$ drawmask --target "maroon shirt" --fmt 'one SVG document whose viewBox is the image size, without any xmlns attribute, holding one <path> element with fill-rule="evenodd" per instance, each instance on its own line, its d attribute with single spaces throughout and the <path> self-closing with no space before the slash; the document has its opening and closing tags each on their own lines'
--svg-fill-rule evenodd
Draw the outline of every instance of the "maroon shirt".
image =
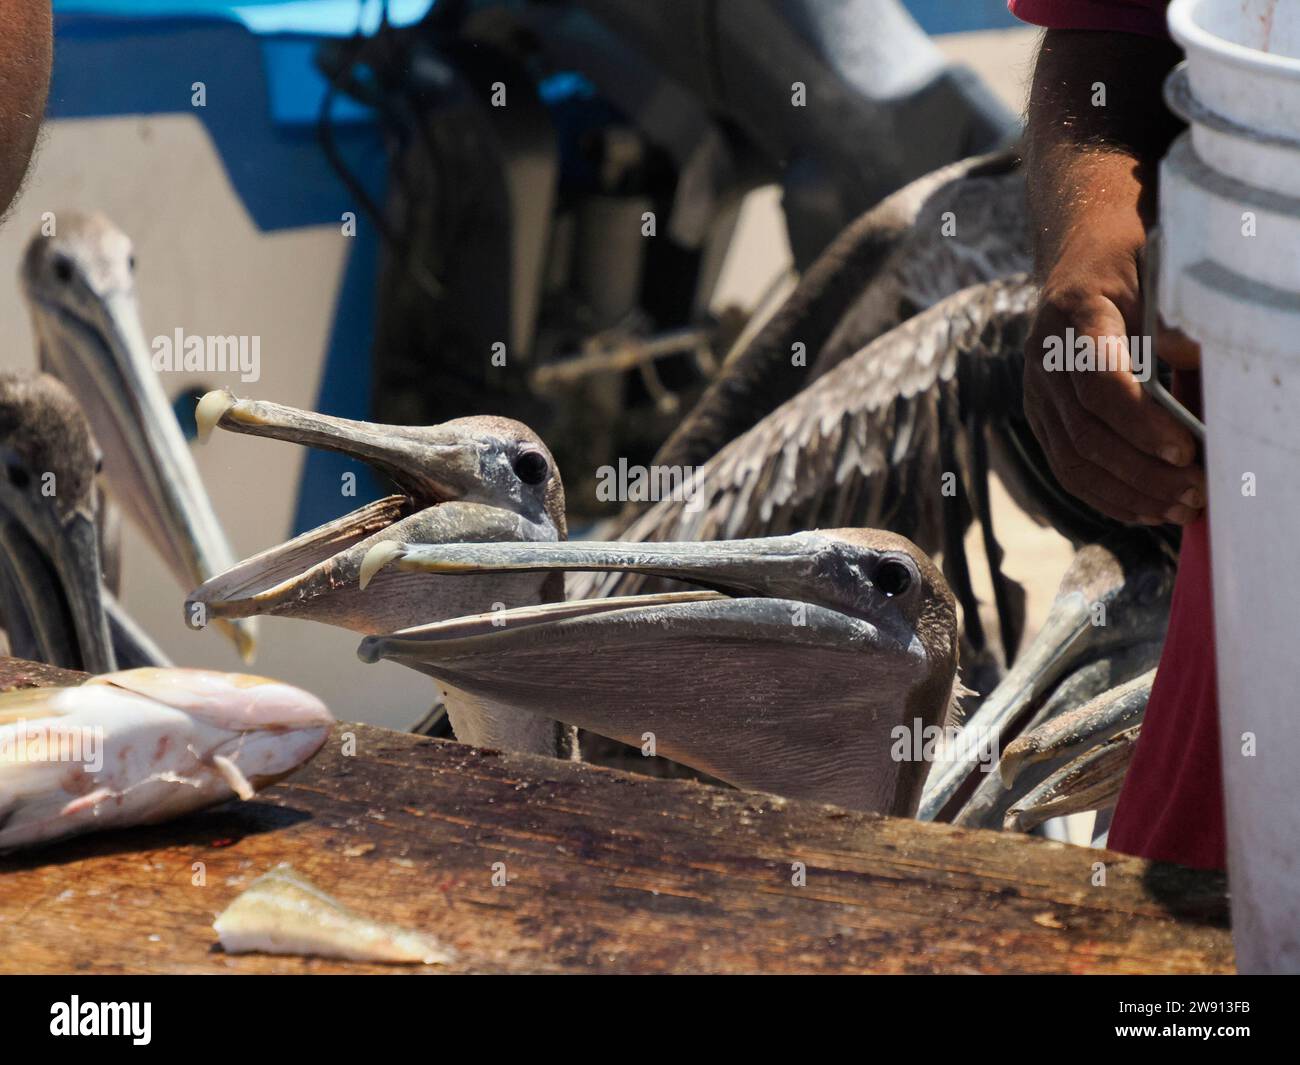
<svg viewBox="0 0 1300 1065">
<path fill-rule="evenodd" d="M 1167 635 L 1137 749 L 1123 785 L 1107 843 L 1113 850 L 1204 868 L 1226 868 L 1226 837 L 1217 706 L 1208 524 L 1204 518 L 1185 528 Z M 1011 12 L 1025 21 L 1053 29 L 1107 30 L 1166 37 L 1165 0 L 1008 0 Z M 1179 392 L 1194 392 L 1195 375 L 1184 375 Z"/>
<path fill-rule="evenodd" d="M 1012 14 L 1024 21 L 1048 28 L 1059 29 L 1104 30 L 1134 33 L 1158 37 L 1168 37 L 1165 15 L 1167 0 L 1009 0 L 1008 6 Z"/>
</svg>

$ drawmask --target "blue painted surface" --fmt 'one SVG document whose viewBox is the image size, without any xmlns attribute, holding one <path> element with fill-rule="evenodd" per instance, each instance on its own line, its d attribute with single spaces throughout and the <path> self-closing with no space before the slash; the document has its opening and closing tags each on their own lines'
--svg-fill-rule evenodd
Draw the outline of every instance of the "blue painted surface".
<svg viewBox="0 0 1300 1065">
<path fill-rule="evenodd" d="M 217 19 L 124 20 L 70 15 L 57 18 L 55 60 L 47 114 L 54 118 L 87 117 L 115 114 L 193 113 L 203 123 L 223 161 L 230 180 L 259 228 L 270 231 L 339 220 L 342 212 L 356 209 L 341 182 L 328 166 L 316 140 L 314 123 L 276 123 L 270 107 L 270 88 L 262 43 L 240 25 Z M 338 148 L 349 168 L 375 196 L 384 187 L 384 154 L 377 130 L 354 122 L 335 130 Z M 204 82 L 207 106 L 196 107 L 191 103 L 194 82 Z"/>
<path fill-rule="evenodd" d="M 147 18 L 210 17 L 238 23 L 256 34 L 299 33 L 333 36 L 347 36 L 357 31 L 372 33 L 378 25 L 383 7 L 383 0 L 246 0 L 237 3 L 225 0 L 54 0 L 54 12 Z M 417 22 L 432 6 L 434 0 L 388 0 L 388 15 L 390 23 L 401 26 Z"/>
<path fill-rule="evenodd" d="M 327 80 L 315 66 L 314 58 L 320 43 L 320 37 L 279 36 L 262 39 L 259 43 L 267 79 L 271 120 L 279 125 L 315 126 L 327 89 Z M 348 97 L 336 93 L 332 107 L 334 126 L 372 122 L 371 110 Z"/>
<path fill-rule="evenodd" d="M 353 419 L 368 419 L 372 389 L 370 361 L 375 293 L 375 274 L 380 242 L 374 228 L 359 221 L 355 245 L 347 261 L 336 304 L 317 405 L 319 411 Z M 377 478 L 365 465 L 333 452 L 308 450 L 294 520 L 294 534 L 315 527 L 384 494 Z M 355 473 L 356 497 L 342 495 L 343 474 Z"/>
<path fill-rule="evenodd" d="M 1007 28 L 1024 25 L 1008 13 L 1006 0 L 903 0 L 904 5 L 916 20 L 927 33 L 933 34 Z"/>
<path fill-rule="evenodd" d="M 258 228 L 267 231 L 339 222 L 343 213 L 360 211 L 326 161 L 316 139 L 315 115 L 320 103 L 321 81 L 291 85 L 293 72 L 305 70 L 316 41 L 296 35 L 260 40 L 241 23 L 225 18 L 123 19 L 60 13 L 56 19 L 56 50 L 48 112 L 51 118 L 90 117 L 114 114 L 194 113 L 204 125 L 236 191 Z M 373 328 L 378 241 L 360 213 L 330 336 L 317 409 L 343 417 L 364 418 L 368 412 L 370 389 L 369 346 Z M 311 451 L 305 465 L 293 532 L 333 517 L 379 492 L 369 472 L 332 455 Z M 386 177 L 385 152 L 375 127 L 354 119 L 335 128 L 335 143 L 351 171 L 375 200 L 382 200 Z M 358 472 L 358 500 L 344 499 L 339 491 L 341 473 L 350 468 Z M 192 84 L 200 80 L 206 85 L 206 107 L 192 106 Z M 140 174 L 141 196 L 157 194 Z M 289 87 L 277 96 L 271 92 L 276 77 Z M 278 74 L 269 73 L 278 56 L 285 64 Z"/>
</svg>

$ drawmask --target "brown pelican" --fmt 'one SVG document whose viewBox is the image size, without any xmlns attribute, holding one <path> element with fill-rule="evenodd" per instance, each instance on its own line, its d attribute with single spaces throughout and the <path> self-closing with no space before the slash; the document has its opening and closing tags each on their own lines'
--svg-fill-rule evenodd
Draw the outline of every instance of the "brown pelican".
<svg viewBox="0 0 1300 1065">
<path fill-rule="evenodd" d="M 563 576 L 537 573 L 505 576 L 479 584 L 420 574 L 383 572 L 361 593 L 362 560 L 378 542 L 555 541 L 566 536 L 564 495 L 559 473 L 545 444 L 522 423 L 495 417 L 469 417 L 427 427 L 390 426 L 338 418 L 218 392 L 200 400 L 201 431 L 213 425 L 236 432 L 338 451 L 359 459 L 393 480 L 399 491 L 232 566 L 192 592 L 186 605 L 203 604 L 211 618 L 245 618 L 260 614 L 300 618 L 371 634 L 437 619 L 563 599 Z M 571 730 L 529 715 L 499 715 L 449 699 L 446 706 L 457 737 L 468 743 L 557 755 L 572 746 Z"/>
<path fill-rule="evenodd" d="M 613 542 L 380 545 L 367 569 L 396 561 L 396 569 L 476 582 L 505 573 L 551 573 L 562 570 L 618 570 L 680 580 L 710 589 L 546 604 L 445 621 L 365 638 L 358 653 L 366 660 L 395 659 L 438 678 L 450 697 L 504 715 L 562 718 L 588 730 L 640 746 L 652 735 L 659 753 L 737 786 L 905 816 L 914 815 L 928 764 L 912 754 L 926 733 L 951 721 L 959 694 L 956 609 L 944 579 L 925 553 L 901 536 L 873 530 L 842 529 L 780 537 L 700 543 L 629 544 Z"/>
<path fill-rule="evenodd" d="M 75 401 L 56 380 L 44 375 L 32 379 L 4 373 L 0 378 L 0 447 L 6 469 L 0 481 L 0 566 L 3 570 L 4 619 L 13 652 L 65 668 L 107 673 L 116 667 L 103 605 L 94 478 L 99 456 Z"/>
<path fill-rule="evenodd" d="M 41 369 L 62 380 L 78 399 L 103 458 L 103 477 L 111 497 L 144 533 L 186 589 L 231 566 L 233 558 L 156 373 L 139 319 L 134 283 L 134 258 L 130 239 L 103 216 L 59 212 L 56 236 L 38 234 L 29 243 L 20 273 L 31 312 Z M 253 622 L 222 623 L 245 659 L 251 658 L 256 640 Z"/>
<path fill-rule="evenodd" d="M 916 180 L 881 201 L 845 229 L 805 272 L 796 288 L 742 352 L 731 358 L 701 399 L 658 452 L 656 464 L 698 466 L 824 373 L 911 317 L 963 288 L 1027 271 L 1031 263 L 1022 171 L 1017 153 L 1007 152 L 961 160 Z M 791 359 L 797 345 L 801 345 L 806 359 Z"/>
<path fill-rule="evenodd" d="M 1154 592 L 1148 608 L 1129 612 L 1098 633 L 1136 645 L 1100 650 L 1101 637 L 1082 639 L 1059 609 L 1036 643 L 1030 662 L 996 689 L 996 707 L 972 722 L 1006 743 L 1026 720 L 1026 709 L 1053 716 L 1151 667 L 1159 656 L 1173 563 L 1162 531 L 1125 529 L 1066 496 L 1056 484 L 1023 420 L 1020 397 L 1023 345 L 1037 293 L 1027 279 L 1013 278 L 970 287 L 924 311 L 829 370 L 699 466 L 682 498 L 657 502 L 624 530 L 624 539 L 641 542 L 771 535 L 799 529 L 856 524 L 890 528 L 942 557 L 963 609 L 975 661 L 965 677 L 987 696 L 999 678 L 982 656 L 978 613 L 964 564 L 962 486 L 970 483 L 995 574 L 1000 556 L 992 532 L 986 485 L 991 452 L 1013 494 L 1028 513 L 1049 520 L 1077 544 L 1102 539 L 1101 547 L 1083 549 L 1062 589 L 1095 593 L 1083 611 L 1114 596 L 1122 602 Z M 929 784 L 922 816 L 935 817 L 956 796 L 972 767 L 948 762 Z M 640 574 L 584 575 L 570 581 L 570 594 L 581 597 L 634 593 L 645 585 Z M 1002 590 L 998 607 L 1014 648 L 1016 626 L 1006 624 L 1016 611 Z M 1006 806 L 990 800 L 987 786 L 982 799 L 990 810 Z"/>
<path fill-rule="evenodd" d="M 166 660 L 117 605 L 102 583 L 98 532 L 99 502 L 95 481 L 100 456 L 76 401 L 59 381 L 47 375 L 31 377 L 0 373 L 0 458 L 5 466 L 0 477 L 0 612 L 11 653 L 65 668 L 99 672 L 110 671 L 118 665 L 166 665 Z"/>
<path fill-rule="evenodd" d="M 916 314 L 967 287 L 1028 271 L 1031 261 L 1023 176 L 1017 152 L 1011 151 L 959 161 L 912 182 L 858 218 L 818 258 L 777 313 L 723 371 L 661 449 L 654 462 L 665 467 L 698 466 L 816 380 Z M 1009 662 L 1020 642 L 1024 592 L 1001 574 L 1001 550 L 994 538 L 983 469 L 985 458 L 978 428 L 983 412 L 967 403 L 943 411 L 944 435 L 954 449 L 971 452 L 974 479 L 959 481 L 943 529 L 944 569 L 965 615 L 964 662 L 978 686 L 990 685 L 1001 671 L 985 638 L 967 568 L 963 533 L 971 518 L 971 501 L 981 522 L 998 611 L 1003 657 Z M 927 390 L 931 383 L 925 357 L 915 360 L 915 380 L 908 380 L 906 355 L 894 373 L 908 393 Z M 621 536 L 638 509 L 632 506 L 612 534 Z M 921 529 L 899 529 L 919 542 L 927 538 Z M 865 517 L 864 525 L 885 524 Z"/>
</svg>

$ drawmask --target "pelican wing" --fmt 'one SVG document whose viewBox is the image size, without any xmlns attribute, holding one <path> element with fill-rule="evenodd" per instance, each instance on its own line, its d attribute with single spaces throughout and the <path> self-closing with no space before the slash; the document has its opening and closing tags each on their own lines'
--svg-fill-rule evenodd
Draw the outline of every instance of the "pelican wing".
<svg viewBox="0 0 1300 1065">
<path fill-rule="evenodd" d="M 960 160 L 915 180 L 877 204 L 847 227 L 805 272 L 798 285 L 749 345 L 729 362 L 657 454 L 656 464 L 671 466 L 702 463 L 843 358 L 893 329 L 917 311 L 967 286 L 1029 270 L 1029 243 L 1024 208 L 1024 186 L 1017 153 L 1006 152 Z M 817 365 L 813 375 L 791 364 L 790 353 L 797 343 Z"/>
<path fill-rule="evenodd" d="M 985 416 L 999 416 L 989 405 L 1017 406 L 1020 358 L 1037 290 L 1024 276 L 964 289 L 880 338 L 804 389 L 724 448 L 686 479 L 683 498 L 659 501 L 629 528 L 622 538 L 634 541 L 707 540 L 773 535 L 812 528 L 881 527 L 912 537 L 922 549 L 933 552 L 939 544 L 922 542 L 942 524 L 937 518 L 944 496 L 945 472 L 963 479 L 964 469 L 944 470 L 942 437 L 962 416 L 958 396 L 960 378 L 963 397 L 978 396 Z M 629 594 L 641 586 L 635 575 L 583 575 L 570 579 L 570 596 Z"/>
<path fill-rule="evenodd" d="M 963 174 L 920 204 L 912 223 L 881 270 L 844 313 L 817 356 L 812 378 L 820 377 L 892 328 L 950 295 L 971 286 L 1029 271 L 1032 266 L 1023 174 L 1014 160 L 1002 159 L 1002 165 L 986 165 Z"/>
</svg>

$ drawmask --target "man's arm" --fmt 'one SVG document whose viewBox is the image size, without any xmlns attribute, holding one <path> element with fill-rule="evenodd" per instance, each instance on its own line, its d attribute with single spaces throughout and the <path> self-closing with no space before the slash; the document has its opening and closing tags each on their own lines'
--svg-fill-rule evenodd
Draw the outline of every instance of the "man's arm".
<svg viewBox="0 0 1300 1065">
<path fill-rule="evenodd" d="M 1024 409 L 1057 477 L 1067 489 L 1103 513 L 1124 521 L 1151 524 L 1192 521 L 1204 506 L 1204 474 L 1195 464 L 1195 445 L 1187 431 L 1145 394 L 1128 371 L 1047 371 L 1043 365 L 1044 340 L 1073 328 L 1076 336 L 1125 337 L 1141 333 L 1139 258 L 1155 208 L 1156 166 L 1179 127 L 1162 103 L 1162 83 L 1180 54 L 1170 42 L 1124 33 L 1055 30 L 1046 32 L 1035 69 L 1026 132 L 1026 164 L 1037 276 L 1044 291 L 1026 352 Z M 1196 365 L 1196 348 L 1178 334 L 1164 334 L 1158 343 L 1161 357 L 1175 365 Z"/>
</svg>

